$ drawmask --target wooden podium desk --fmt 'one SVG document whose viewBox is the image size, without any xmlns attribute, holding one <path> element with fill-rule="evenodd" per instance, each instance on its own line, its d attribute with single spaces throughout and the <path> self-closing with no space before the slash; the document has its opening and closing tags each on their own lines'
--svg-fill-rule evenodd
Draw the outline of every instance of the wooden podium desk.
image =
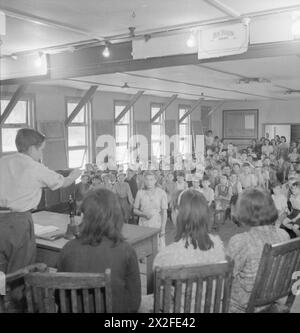
<svg viewBox="0 0 300 333">
<path fill-rule="evenodd" d="M 136 225 L 124 224 L 123 230 L 123 234 L 127 241 L 132 245 L 136 252 L 139 262 L 144 264 L 144 272 L 146 275 L 146 279 L 147 293 L 151 293 L 153 289 L 153 274 L 152 269 L 154 257 L 157 253 L 158 245 L 158 235 L 159 229 L 137 226 Z M 63 238 L 52 241 L 36 238 L 37 248 L 37 262 L 42 262 L 48 265 L 48 267 L 56 267 L 61 248 L 69 241 Z M 44 226 L 51 225 L 58 227 L 59 229 L 58 233 L 66 231 L 69 220 L 69 215 L 45 211 L 41 211 L 32 214 L 33 222 Z M 76 217 L 76 222 L 80 223 L 82 217 Z"/>
</svg>

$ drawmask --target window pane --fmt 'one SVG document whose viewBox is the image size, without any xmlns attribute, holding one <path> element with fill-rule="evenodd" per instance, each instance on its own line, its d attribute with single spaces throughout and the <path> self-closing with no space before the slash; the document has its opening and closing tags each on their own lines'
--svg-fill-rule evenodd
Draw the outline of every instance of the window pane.
<svg viewBox="0 0 300 333">
<path fill-rule="evenodd" d="M 186 108 L 182 108 L 180 109 L 179 110 L 179 119 L 183 118 L 181 117 L 184 116 L 188 111 L 188 109 Z M 187 116 L 181 123 L 182 124 L 188 124 L 189 120 L 189 117 L 191 116 Z"/>
<path fill-rule="evenodd" d="M 129 110 L 121 119 L 118 123 L 121 124 L 129 124 L 130 120 L 130 114 L 131 110 Z M 127 105 L 115 105 L 115 117 L 116 119 L 123 110 L 126 106 Z"/>
<path fill-rule="evenodd" d="M 151 118 L 153 118 L 160 110 L 161 106 L 157 105 L 158 106 L 151 106 Z M 156 121 L 158 121 L 162 118 L 160 116 Z"/>
<path fill-rule="evenodd" d="M 161 125 L 152 125 L 151 128 L 152 130 L 151 135 L 151 139 L 152 141 L 156 141 L 161 139 Z"/>
<path fill-rule="evenodd" d="M 27 101 L 18 101 L 16 105 L 9 116 L 5 122 L 7 124 L 25 124 L 26 122 Z M 8 100 L 1 100 L 1 114 L 3 113 L 5 109 L 9 102 Z"/>
<path fill-rule="evenodd" d="M 129 139 L 128 136 L 128 126 L 116 126 L 116 143 L 125 143 L 127 144 Z"/>
<path fill-rule="evenodd" d="M 71 146 L 79 146 L 86 145 L 86 130 L 85 126 L 73 126 L 75 127 L 70 126 L 69 128 L 68 126 L 68 145 Z"/>
<path fill-rule="evenodd" d="M 180 137 L 184 136 L 188 136 L 190 133 L 189 134 L 189 129 L 187 125 L 180 125 L 179 128 L 179 135 Z"/>
<path fill-rule="evenodd" d="M 119 163 L 128 163 L 128 150 L 126 145 L 121 145 L 116 147 L 116 162 Z"/>
<path fill-rule="evenodd" d="M 80 150 L 70 150 L 69 153 L 69 168 L 76 168 L 83 167 L 87 162 L 86 154 L 84 149 Z"/>
<path fill-rule="evenodd" d="M 5 152 L 16 151 L 15 140 L 16 135 L 19 128 L 2 128 L 2 151 Z"/>
<path fill-rule="evenodd" d="M 159 142 L 153 142 L 152 145 L 152 155 L 158 158 L 160 158 L 161 152 L 161 143 Z"/>
<path fill-rule="evenodd" d="M 86 107 L 83 107 L 76 117 L 74 119 L 72 122 L 73 123 L 84 123 L 85 121 L 85 113 Z M 74 110 L 78 103 L 68 102 L 67 104 L 67 108 L 68 118 L 70 115 Z"/>
</svg>

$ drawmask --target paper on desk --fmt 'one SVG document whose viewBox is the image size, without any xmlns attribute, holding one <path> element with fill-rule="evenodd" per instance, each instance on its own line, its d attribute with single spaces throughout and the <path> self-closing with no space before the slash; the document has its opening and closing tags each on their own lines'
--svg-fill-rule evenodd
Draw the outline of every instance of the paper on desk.
<svg viewBox="0 0 300 333">
<path fill-rule="evenodd" d="M 51 225 L 47 226 L 43 226 L 38 224 L 34 224 L 34 232 L 36 236 L 40 236 L 44 234 L 45 234 L 59 230 L 59 228 L 55 226 Z"/>
</svg>

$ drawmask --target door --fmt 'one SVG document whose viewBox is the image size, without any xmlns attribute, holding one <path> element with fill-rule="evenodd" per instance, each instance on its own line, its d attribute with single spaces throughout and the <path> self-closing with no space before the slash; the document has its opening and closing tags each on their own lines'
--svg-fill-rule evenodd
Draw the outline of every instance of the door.
<svg viewBox="0 0 300 333">
<path fill-rule="evenodd" d="M 276 135 L 283 136 L 285 136 L 287 140 L 287 143 L 289 143 L 291 139 L 291 125 L 270 124 L 267 125 L 265 125 L 265 130 L 264 134 L 265 136 L 267 132 L 269 135 L 270 139 L 274 139 Z"/>
</svg>

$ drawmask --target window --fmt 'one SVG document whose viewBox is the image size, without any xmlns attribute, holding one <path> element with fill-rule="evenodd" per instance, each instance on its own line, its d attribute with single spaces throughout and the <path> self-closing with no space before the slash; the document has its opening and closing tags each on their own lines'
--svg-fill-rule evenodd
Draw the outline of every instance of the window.
<svg viewBox="0 0 300 333">
<path fill-rule="evenodd" d="M 179 122 L 179 152 L 182 154 L 191 154 L 192 152 L 191 128 L 191 123 L 190 116 L 189 114 L 182 122 Z M 184 105 L 180 105 L 179 108 L 179 120 L 189 111 L 190 107 L 191 106 Z"/>
<path fill-rule="evenodd" d="M 115 129 L 116 151 L 116 164 L 126 164 L 130 163 L 130 157 L 128 149 L 129 140 L 133 133 L 133 108 L 131 107 L 129 111 L 117 122 L 115 122 Z M 114 106 L 114 110 L 115 120 L 119 116 L 126 106 L 128 102 L 124 101 L 115 101 Z"/>
<path fill-rule="evenodd" d="M 158 158 L 156 159 L 160 159 L 161 155 L 164 155 L 165 149 L 165 144 L 163 138 L 163 137 L 165 133 L 165 113 L 162 113 L 155 121 L 151 123 L 151 156 Z M 155 103 L 151 104 L 151 119 L 159 112 L 162 106 L 162 104 L 153 104 Z"/>
<path fill-rule="evenodd" d="M 18 101 L 16 105 L 4 123 L 1 127 L 0 140 L 1 153 L 9 153 L 17 151 L 15 144 L 15 139 L 17 131 L 21 128 L 28 127 L 34 127 L 33 106 L 33 102 L 31 98 L 26 98 Z M 0 114 L 2 115 L 5 109 L 9 103 L 11 97 L 7 97 L 0 100 Z"/>
<path fill-rule="evenodd" d="M 91 132 L 90 128 L 91 124 L 91 104 L 87 103 L 80 111 L 70 124 L 67 127 L 67 136 L 68 158 L 68 164 L 69 168 L 80 168 L 84 166 L 87 162 L 91 160 Z M 68 118 L 77 105 L 80 100 L 68 99 L 67 102 L 67 116 Z"/>
</svg>

